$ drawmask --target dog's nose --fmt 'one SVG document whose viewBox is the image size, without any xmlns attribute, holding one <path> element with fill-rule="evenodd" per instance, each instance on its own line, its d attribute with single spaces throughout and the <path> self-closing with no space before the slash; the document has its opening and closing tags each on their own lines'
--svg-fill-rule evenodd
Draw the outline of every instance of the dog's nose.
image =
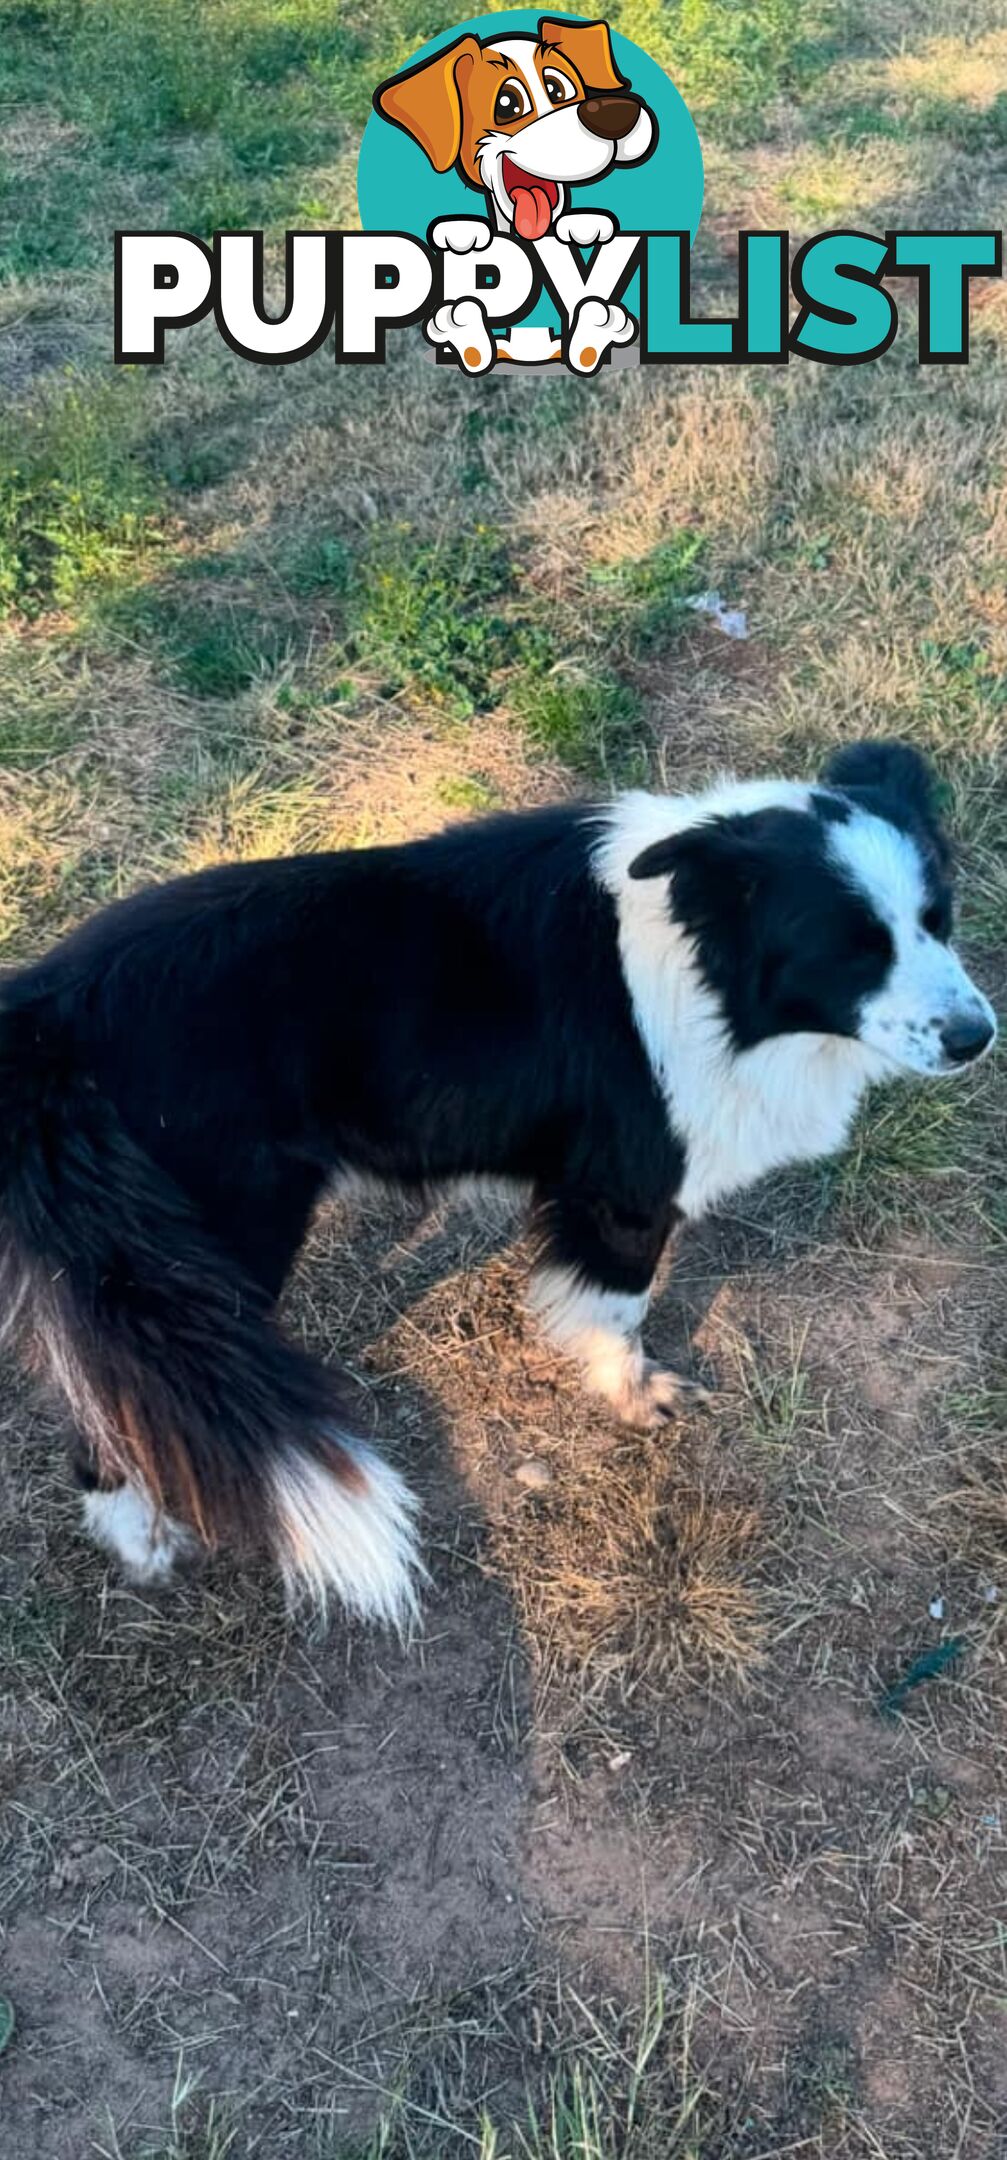
<svg viewBox="0 0 1007 2160">
<path fill-rule="evenodd" d="M 987 1049 L 993 1038 L 994 1028 L 990 1020 L 981 1012 L 956 1017 L 945 1024 L 940 1033 L 940 1041 L 945 1055 L 953 1064 L 964 1064 L 977 1058 Z"/>
<path fill-rule="evenodd" d="M 616 93 L 606 93 L 589 97 L 580 104 L 580 116 L 587 129 L 600 138 L 612 141 L 620 140 L 630 133 L 640 115 L 640 103 L 636 98 Z"/>
</svg>

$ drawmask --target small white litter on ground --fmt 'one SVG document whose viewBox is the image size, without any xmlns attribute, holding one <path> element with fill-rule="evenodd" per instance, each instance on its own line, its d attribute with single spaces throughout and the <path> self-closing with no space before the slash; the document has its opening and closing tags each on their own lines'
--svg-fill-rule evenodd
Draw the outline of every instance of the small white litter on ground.
<svg viewBox="0 0 1007 2160">
<path fill-rule="evenodd" d="M 708 616 L 725 635 L 736 640 L 746 640 L 748 635 L 746 611 L 726 607 L 718 590 L 708 590 L 687 598 L 685 604 L 694 611 Z"/>
</svg>

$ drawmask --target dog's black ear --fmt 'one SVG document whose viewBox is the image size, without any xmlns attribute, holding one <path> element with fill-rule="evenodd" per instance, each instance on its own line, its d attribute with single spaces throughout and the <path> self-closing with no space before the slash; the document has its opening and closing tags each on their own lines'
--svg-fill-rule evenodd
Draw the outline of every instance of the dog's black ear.
<svg viewBox="0 0 1007 2160">
<path fill-rule="evenodd" d="M 780 817 L 789 813 L 768 810 L 710 818 L 669 836 L 644 849 L 629 865 L 628 874 L 634 881 L 674 875 L 677 880 L 713 879 L 737 892 L 739 884 L 753 891 L 770 865 L 778 859 L 780 840 Z"/>
<path fill-rule="evenodd" d="M 685 832 L 669 836 L 649 846 L 631 861 L 628 868 L 629 878 L 636 880 L 647 880 L 672 874 L 688 836 Z"/>
<path fill-rule="evenodd" d="M 937 777 L 927 758 L 911 744 L 897 739 L 860 741 L 843 747 L 832 755 L 821 774 L 825 785 L 862 800 L 867 807 L 891 813 L 898 823 L 909 817 L 924 828 L 942 865 L 950 863 L 950 846 L 942 827 Z"/>
</svg>

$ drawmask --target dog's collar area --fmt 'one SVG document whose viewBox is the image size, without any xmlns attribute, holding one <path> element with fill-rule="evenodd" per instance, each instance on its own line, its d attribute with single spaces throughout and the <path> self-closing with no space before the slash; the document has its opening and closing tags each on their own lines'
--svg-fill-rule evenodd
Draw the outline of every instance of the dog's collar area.
<svg viewBox="0 0 1007 2160">
<path fill-rule="evenodd" d="M 504 188 L 513 206 L 515 228 L 522 238 L 531 242 L 542 238 L 547 231 L 559 201 L 559 187 L 556 181 L 527 173 L 508 153 L 504 153 L 501 163 L 501 175 Z"/>
</svg>

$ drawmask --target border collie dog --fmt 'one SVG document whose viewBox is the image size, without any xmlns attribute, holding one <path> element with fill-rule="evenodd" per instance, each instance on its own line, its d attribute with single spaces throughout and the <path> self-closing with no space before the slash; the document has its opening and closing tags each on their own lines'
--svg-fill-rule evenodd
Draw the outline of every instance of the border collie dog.
<svg viewBox="0 0 1007 2160">
<path fill-rule="evenodd" d="M 673 1228 L 775 1168 L 839 1150 L 866 1087 L 897 1074 L 940 1076 L 970 1066 L 994 1041 L 994 1013 L 951 949 L 950 859 L 925 761 L 908 745 L 873 742 L 840 750 L 818 782 L 725 782 L 691 798 L 629 793 L 611 803 L 501 816 L 406 845 L 223 867 L 148 890 L 101 913 L 0 990 L 0 1318 L 62 1392 L 74 1421 L 87 1527 L 140 1580 L 167 1577 L 178 1554 L 223 1543 L 271 1548 L 291 1590 L 402 1625 L 414 1610 L 420 1577 L 414 1499 L 396 1471 L 351 1431 L 341 1381 L 283 1335 L 273 1309 L 320 1194 L 349 1171 L 416 1189 L 479 1176 L 527 1189 L 537 1253 L 530 1296 L 544 1329 L 620 1419 L 645 1426 L 674 1411 L 689 1384 L 645 1358 L 640 1336 L 655 1271 Z"/>
</svg>

